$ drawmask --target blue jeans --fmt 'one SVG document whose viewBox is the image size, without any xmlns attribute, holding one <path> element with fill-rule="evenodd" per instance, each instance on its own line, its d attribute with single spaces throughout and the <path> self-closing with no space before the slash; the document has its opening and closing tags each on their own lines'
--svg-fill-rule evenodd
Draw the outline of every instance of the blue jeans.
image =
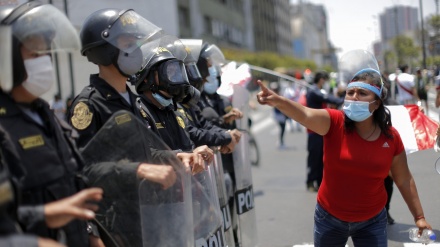
<svg viewBox="0 0 440 247">
<path fill-rule="evenodd" d="M 368 220 L 360 222 L 346 222 L 338 219 L 331 215 L 326 211 L 317 203 L 316 205 L 314 219 L 314 247 L 344 247 L 349 237 L 351 237 L 355 247 L 387 247 L 387 216 L 385 208 L 377 215 Z"/>
</svg>

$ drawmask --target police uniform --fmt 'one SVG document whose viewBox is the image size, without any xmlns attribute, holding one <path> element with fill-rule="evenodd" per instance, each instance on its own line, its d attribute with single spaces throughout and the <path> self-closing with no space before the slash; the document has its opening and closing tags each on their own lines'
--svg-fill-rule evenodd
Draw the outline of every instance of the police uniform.
<svg viewBox="0 0 440 247">
<path fill-rule="evenodd" d="M 216 120 L 212 118 L 211 122 L 224 129 L 236 129 L 235 121 L 229 124 L 224 122 L 222 116 L 231 110 L 232 110 L 232 106 L 230 102 L 227 98 L 216 93 L 212 95 L 209 95 L 202 92 L 202 95 L 200 103 L 203 107 L 210 107 L 214 109 L 214 111 L 220 116 Z M 222 160 L 224 171 L 229 173 L 233 179 L 234 177 L 235 179 L 233 163 L 233 158 L 232 154 L 222 154 Z"/>
<path fill-rule="evenodd" d="M 99 217 L 103 217 L 100 222 L 108 222 L 108 225 L 103 225 L 107 230 L 112 229 L 117 229 L 125 233 L 118 236 L 120 243 L 129 242 L 134 239 L 140 239 L 136 243 L 142 243 L 138 196 L 139 179 L 137 177 L 137 170 L 140 164 L 140 160 L 136 160 L 132 162 L 127 160 L 123 160 L 119 162 L 101 162 L 86 166 L 84 169 L 84 173 L 91 185 L 100 187 L 104 189 L 104 193 L 111 196 L 106 197 L 100 202 Z M 90 85 L 84 88 L 80 94 L 74 99 L 70 113 L 68 118 L 73 127 L 79 131 L 79 146 L 84 147 L 110 118 L 116 112 L 123 110 L 133 113 L 148 128 L 157 134 L 157 129 L 154 121 L 141 105 L 140 98 L 136 95 L 127 87 L 130 103 L 129 103 L 110 85 L 96 74 L 90 75 Z M 167 151 L 151 149 L 152 160 L 142 160 L 153 164 L 155 160 L 166 160 L 170 157 L 175 157 L 175 153 Z M 112 195 L 112 192 L 121 190 L 113 186 L 121 187 L 128 192 L 122 198 L 117 195 Z M 127 150 L 127 158 L 130 153 L 137 150 Z"/>
<path fill-rule="evenodd" d="M 224 129 L 214 125 L 209 121 L 201 116 L 200 110 L 196 110 L 195 107 L 191 108 L 183 104 L 177 104 L 177 109 L 184 118 L 186 129 L 189 134 L 190 138 L 196 146 L 206 145 L 211 146 L 221 146 L 229 144 L 232 140 L 231 135 L 227 133 Z"/>
<path fill-rule="evenodd" d="M 9 134 L 12 142 L 17 153 L 17 157 L 6 156 L 6 162 L 13 177 L 20 179 L 22 198 L 21 205 L 40 205 L 67 197 L 76 193 L 79 189 L 76 174 L 83 167 L 72 139 L 72 129 L 65 123 L 62 128 L 47 103 L 40 99 L 35 100 L 30 106 L 20 106 L 7 95 L 1 92 L 0 97 L 0 123 Z M 85 222 L 76 220 L 61 228 L 66 233 L 68 246 L 87 246 L 89 241 Z M 56 240 L 60 231 L 53 229 L 49 229 L 43 220 L 24 224 L 25 231 Z M 17 171 L 19 163 L 23 166 L 25 173 L 24 177 Z M 25 112 L 38 115 L 42 122 L 37 121 Z"/>
<path fill-rule="evenodd" d="M 4 130 L 0 125 L 0 186 L 2 189 L 0 192 L 0 246 L 8 247 L 19 246 L 36 246 L 38 243 L 37 236 L 33 235 L 23 234 L 18 226 L 21 224 L 27 225 L 33 222 L 44 220 L 44 210 L 43 205 L 32 207 L 21 207 L 21 213 L 17 212 L 20 200 L 19 185 L 17 179 L 11 176 L 7 164 L 5 163 L 6 159 L 15 165 L 10 168 L 14 168 L 15 172 L 18 176 L 18 178 L 22 178 L 25 173 L 24 169 L 21 165 L 17 154 L 8 134 Z M 20 218 L 25 221 L 19 222 Z"/>
<path fill-rule="evenodd" d="M 147 107 L 149 113 L 155 122 L 156 127 L 161 138 L 172 150 L 176 150 L 191 151 L 194 149 L 194 145 L 185 129 L 185 123 L 182 115 L 178 113 L 174 112 L 173 106 L 171 105 L 162 109 L 160 109 L 155 105 L 145 96 L 141 95 L 140 97 L 143 103 L 143 106 Z"/>
<path fill-rule="evenodd" d="M 147 127 L 151 128 L 155 132 L 157 131 L 153 120 L 142 110 L 135 110 L 135 107 L 139 105 L 136 101 L 137 96 L 127 87 L 130 103 L 125 100 L 114 88 L 96 74 L 92 74 L 90 77 L 90 85 L 84 88 L 80 94 L 74 99 L 69 115 L 70 124 L 77 130 L 80 135 L 78 142 L 78 147 L 84 147 L 97 132 L 107 121 L 114 113 L 120 110 L 125 110 L 131 112 L 143 120 Z"/>
</svg>

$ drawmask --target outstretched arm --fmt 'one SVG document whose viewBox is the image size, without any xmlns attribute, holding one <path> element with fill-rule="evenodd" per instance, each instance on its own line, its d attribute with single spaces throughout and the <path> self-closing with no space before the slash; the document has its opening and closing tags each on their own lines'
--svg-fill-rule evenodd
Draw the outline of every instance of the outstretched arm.
<svg viewBox="0 0 440 247">
<path fill-rule="evenodd" d="M 278 109 L 284 114 L 290 118 L 298 122 L 307 128 L 321 135 L 325 135 L 328 131 L 330 127 L 330 117 L 327 110 L 321 109 L 314 109 L 306 107 L 296 102 L 287 99 L 283 97 L 278 95 L 264 86 L 260 80 L 258 80 L 261 90 L 257 95 L 257 100 L 260 104 L 264 105 L 268 105 L 274 107 Z"/>
</svg>

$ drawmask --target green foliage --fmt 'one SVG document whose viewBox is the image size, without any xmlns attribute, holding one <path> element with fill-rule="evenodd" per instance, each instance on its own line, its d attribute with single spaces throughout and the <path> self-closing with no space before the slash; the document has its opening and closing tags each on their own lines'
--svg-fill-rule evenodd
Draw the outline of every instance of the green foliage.
<svg viewBox="0 0 440 247">
<path fill-rule="evenodd" d="M 428 18 L 427 22 L 428 26 L 428 29 L 434 33 L 435 34 L 439 34 L 440 30 L 440 15 L 432 15 Z"/>
<path fill-rule="evenodd" d="M 437 65 L 438 67 L 440 64 L 440 56 L 431 56 L 433 57 L 428 57 L 426 61 L 427 62 L 427 66 Z"/>
<path fill-rule="evenodd" d="M 395 37 L 393 41 L 394 48 L 397 56 L 397 59 L 398 65 L 407 64 L 411 64 L 411 62 L 415 59 L 417 59 L 421 51 L 420 47 L 416 47 L 414 44 L 414 41 L 410 38 L 403 35 L 398 35 L 400 36 Z"/>
<path fill-rule="evenodd" d="M 241 50 L 232 49 L 226 48 L 221 49 L 227 60 L 241 62 L 245 62 L 255 66 L 257 66 L 273 70 L 276 68 L 283 67 L 289 70 L 293 70 L 298 69 L 303 70 L 307 68 L 311 69 L 313 71 L 317 69 L 316 65 L 313 61 L 309 60 L 303 60 L 297 59 L 291 56 L 283 56 L 273 52 L 252 52 Z"/>
</svg>

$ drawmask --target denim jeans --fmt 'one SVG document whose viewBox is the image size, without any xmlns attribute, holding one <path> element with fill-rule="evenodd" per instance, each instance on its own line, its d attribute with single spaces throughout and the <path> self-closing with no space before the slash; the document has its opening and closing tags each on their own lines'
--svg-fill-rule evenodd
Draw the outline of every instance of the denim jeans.
<svg viewBox="0 0 440 247">
<path fill-rule="evenodd" d="M 355 247 L 387 247 L 387 216 L 385 208 L 377 215 L 368 220 L 360 222 L 346 222 L 338 219 L 331 215 L 326 211 L 317 203 L 316 205 L 314 219 L 314 247 L 344 247 L 349 237 L 351 237 Z"/>
</svg>

